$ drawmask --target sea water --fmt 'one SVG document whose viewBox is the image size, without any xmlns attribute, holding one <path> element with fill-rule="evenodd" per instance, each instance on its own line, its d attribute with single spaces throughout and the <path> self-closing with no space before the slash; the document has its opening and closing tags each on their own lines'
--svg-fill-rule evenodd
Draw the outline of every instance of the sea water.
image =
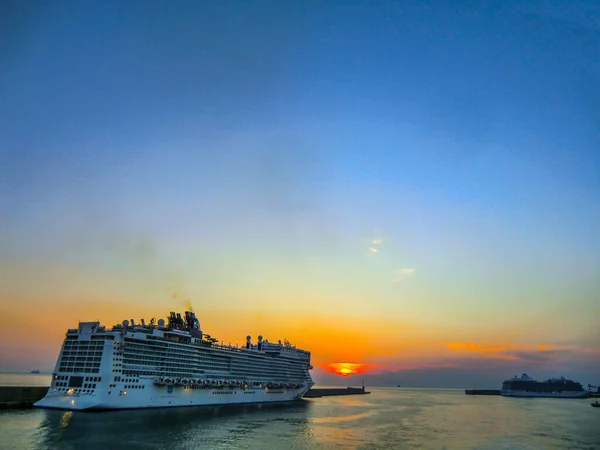
<svg viewBox="0 0 600 450">
<path fill-rule="evenodd" d="M 332 448 L 387 449 L 417 448 L 428 449 L 600 449 L 600 409 L 590 407 L 591 399 L 527 399 L 465 395 L 463 390 L 368 387 L 372 394 L 307 399 L 291 403 L 217 407 L 197 407 L 100 412 L 95 413 L 34 409 L 0 411 L 0 448 L 5 449 L 170 449 L 204 448 L 209 449 L 328 449 Z M 29 385 L 48 383 L 49 375 L 6 376 L 0 375 L 0 384 Z"/>
</svg>

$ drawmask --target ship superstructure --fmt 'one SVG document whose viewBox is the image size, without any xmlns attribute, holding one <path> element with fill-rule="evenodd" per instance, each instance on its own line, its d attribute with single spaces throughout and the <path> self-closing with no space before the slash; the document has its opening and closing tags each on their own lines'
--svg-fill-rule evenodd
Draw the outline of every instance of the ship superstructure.
<svg viewBox="0 0 600 450">
<path fill-rule="evenodd" d="M 216 339 L 202 333 L 199 322 L 193 312 L 187 310 L 183 316 L 172 311 L 167 321 L 152 319 L 147 325 L 143 319 L 138 323 L 127 320 L 109 329 L 96 322 L 80 322 L 78 328 L 68 330 L 52 377 L 51 385 L 45 397 L 34 404 L 39 407 L 79 410 L 141 408 L 273 402 L 299 400 L 314 384 L 310 375 L 310 352 L 294 347 L 288 341 L 273 343 L 259 336 L 255 343 L 249 335 L 244 346 L 220 345 Z"/>
<path fill-rule="evenodd" d="M 504 381 L 502 386 L 501 395 L 515 397 L 542 397 L 565 398 L 585 398 L 589 396 L 589 392 L 584 389 L 581 384 L 572 380 L 563 377 L 550 379 L 540 382 L 533 379 L 526 374 L 522 374 L 521 378 L 515 375 L 512 379 Z"/>
</svg>

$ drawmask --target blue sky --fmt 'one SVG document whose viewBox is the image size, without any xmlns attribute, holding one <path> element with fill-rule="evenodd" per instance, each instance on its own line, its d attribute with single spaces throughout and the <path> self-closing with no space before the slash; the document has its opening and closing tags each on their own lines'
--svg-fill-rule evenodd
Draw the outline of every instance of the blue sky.
<svg viewBox="0 0 600 450">
<path fill-rule="evenodd" d="M 146 2 L 9 2 L 3 6 L 0 83 L 0 165 L 1 263 L 9 269 L 2 295 L 4 312 L 11 312 L 20 286 L 15 275 L 47 280 L 38 288 L 26 288 L 32 302 L 41 302 L 45 291 L 69 291 L 68 282 L 47 268 L 81 269 L 85 286 L 112 285 L 105 295 L 128 295 L 130 305 L 141 305 L 149 295 L 156 306 L 174 290 L 194 297 L 225 298 L 234 309 L 292 294 L 301 296 L 293 304 L 330 312 L 369 305 L 367 314 L 376 318 L 397 314 L 458 330 L 477 326 L 468 311 L 499 317 L 484 319 L 485 326 L 511 336 L 535 322 L 537 344 L 547 343 L 556 327 L 569 345 L 594 346 L 600 338 L 592 318 L 598 311 L 600 188 L 600 89 L 600 9 L 592 2 L 339 2 Z M 399 270 L 412 269 L 409 283 L 393 283 Z M 368 242 L 382 237 L 381 251 L 370 255 Z M 516 323 L 510 321 L 510 307 L 523 311 Z M 479 329 L 471 340 L 485 338 Z M 284 303 L 273 310 L 295 308 Z"/>
</svg>

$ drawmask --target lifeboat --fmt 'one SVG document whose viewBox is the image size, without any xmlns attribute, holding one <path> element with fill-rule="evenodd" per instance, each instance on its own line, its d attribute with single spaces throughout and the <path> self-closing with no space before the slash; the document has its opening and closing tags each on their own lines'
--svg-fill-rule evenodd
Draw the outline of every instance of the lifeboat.
<svg viewBox="0 0 600 450">
<path fill-rule="evenodd" d="M 190 384 L 190 380 L 186 379 L 182 379 L 181 382 L 182 385 L 186 385 L 186 386 Z"/>
<path fill-rule="evenodd" d="M 168 378 L 164 378 L 164 384 L 168 385 L 172 385 L 173 384 L 173 380 L 172 379 L 167 377 Z"/>
<path fill-rule="evenodd" d="M 153 379 L 154 384 L 160 385 L 164 385 L 165 383 L 164 378 L 162 377 L 157 377 Z"/>
</svg>

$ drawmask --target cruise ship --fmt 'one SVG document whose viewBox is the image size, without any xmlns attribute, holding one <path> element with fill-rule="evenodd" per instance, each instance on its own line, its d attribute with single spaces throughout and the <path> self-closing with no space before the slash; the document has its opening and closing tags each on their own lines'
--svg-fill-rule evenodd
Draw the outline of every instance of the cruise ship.
<svg viewBox="0 0 600 450">
<path fill-rule="evenodd" d="M 310 352 L 295 347 L 286 340 L 273 343 L 259 335 L 255 343 L 249 335 L 244 346 L 223 345 L 209 335 L 203 333 L 194 312 L 186 311 L 183 315 L 171 311 L 166 323 L 164 319 L 138 322 L 125 320 L 109 329 L 98 322 L 80 322 L 77 329 L 68 329 L 59 355 L 49 388 L 44 398 L 35 403 L 36 407 L 72 410 L 100 410 L 282 402 L 300 399 L 314 384 L 310 374 Z"/>
<path fill-rule="evenodd" d="M 584 389 L 581 384 L 572 380 L 563 378 L 565 377 L 549 379 L 545 381 L 539 382 L 525 374 L 520 377 L 515 376 L 511 379 L 504 381 L 501 390 L 501 395 L 513 397 L 541 397 L 564 398 L 588 398 L 589 392 Z"/>
</svg>

